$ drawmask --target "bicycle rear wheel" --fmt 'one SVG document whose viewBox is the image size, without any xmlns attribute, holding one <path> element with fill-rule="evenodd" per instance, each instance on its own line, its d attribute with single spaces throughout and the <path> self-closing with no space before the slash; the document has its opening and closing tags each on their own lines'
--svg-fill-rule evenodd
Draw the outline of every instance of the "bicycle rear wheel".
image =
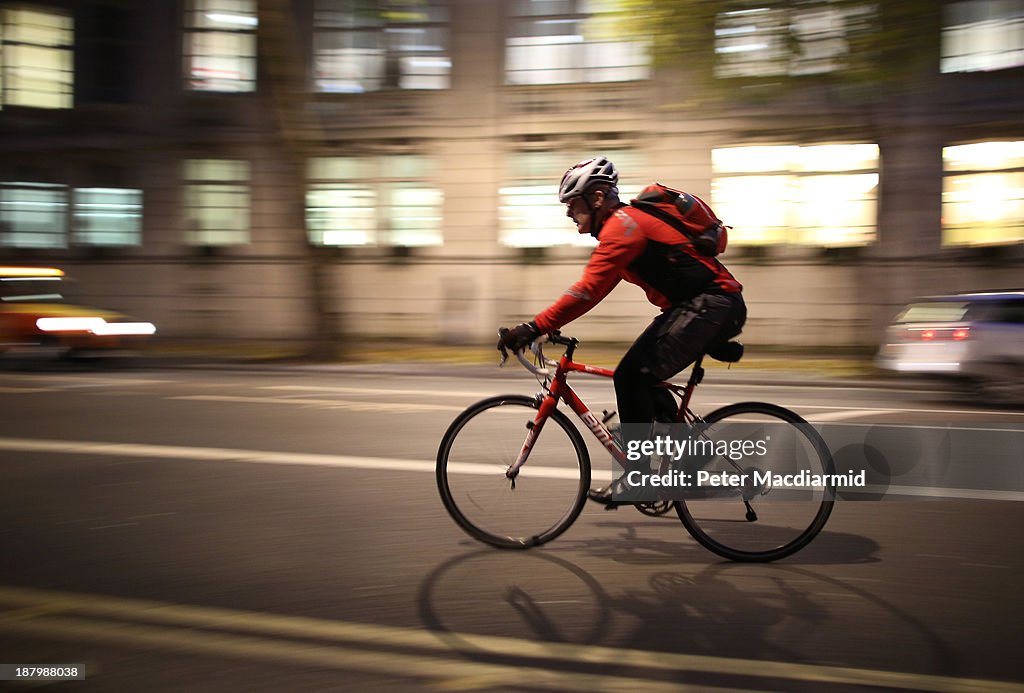
<svg viewBox="0 0 1024 693">
<path fill-rule="evenodd" d="M 564 532 L 577 518 L 585 503 L 591 479 L 589 454 L 578 431 L 564 414 L 555 410 L 546 422 L 514 484 L 505 475 L 507 468 L 515 462 L 539 407 L 537 399 L 519 395 L 492 397 L 474 404 L 456 418 L 445 433 L 438 452 L 436 474 L 439 493 L 447 511 L 461 528 L 474 538 L 499 548 L 524 549 L 546 543 Z"/>
<path fill-rule="evenodd" d="M 713 442 L 718 453 L 700 461 L 698 468 L 724 481 L 721 487 L 702 487 L 693 498 L 676 503 L 677 512 L 683 525 L 698 542 L 716 554 L 733 561 L 766 562 L 789 556 L 804 547 L 821 531 L 833 508 L 835 486 L 831 480 L 817 487 L 811 477 L 827 477 L 835 473 L 832 457 L 823 439 L 813 427 L 792 411 L 767 403 L 747 402 L 724 407 L 713 412 L 697 425 L 701 440 Z M 753 454 L 720 454 L 724 450 L 738 450 L 748 441 L 745 449 Z M 726 481 L 722 474 L 735 475 Z"/>
</svg>

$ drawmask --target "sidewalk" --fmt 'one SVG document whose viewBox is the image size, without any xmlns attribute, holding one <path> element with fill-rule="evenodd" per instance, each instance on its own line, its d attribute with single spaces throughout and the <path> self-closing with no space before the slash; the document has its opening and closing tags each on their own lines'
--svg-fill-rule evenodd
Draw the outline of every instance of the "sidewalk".
<svg viewBox="0 0 1024 693">
<path fill-rule="evenodd" d="M 361 342 L 348 348 L 337 359 L 329 361 L 312 361 L 303 357 L 296 345 L 265 343 L 218 342 L 158 344 L 147 350 L 143 358 L 147 363 L 161 367 L 194 368 L 224 368 L 254 370 L 287 370 L 418 376 L 440 375 L 446 377 L 498 378 L 502 379 L 532 377 L 512 358 L 503 368 L 498 368 L 499 354 L 493 347 L 474 345 L 459 346 L 395 341 L 389 342 Z M 831 384 L 849 386 L 890 388 L 904 386 L 906 381 L 878 371 L 870 357 L 851 355 L 815 356 L 804 353 L 788 353 L 751 346 L 738 364 L 724 364 L 710 360 L 705 361 L 706 382 L 735 384 L 818 385 Z M 576 360 L 592 365 L 613 368 L 629 344 L 589 344 L 580 347 L 576 353 Z"/>
</svg>

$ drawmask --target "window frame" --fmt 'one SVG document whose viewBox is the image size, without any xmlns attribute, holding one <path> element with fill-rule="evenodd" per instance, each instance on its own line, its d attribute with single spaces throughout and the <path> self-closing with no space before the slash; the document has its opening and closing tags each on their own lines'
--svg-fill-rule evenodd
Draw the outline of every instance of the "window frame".
<svg viewBox="0 0 1024 693">
<path fill-rule="evenodd" d="M 443 230 L 444 195 L 439 182 L 432 173 L 437 170 L 435 157 L 419 152 L 402 153 L 369 153 L 361 155 L 312 157 L 307 164 L 305 219 L 308 241 L 316 247 L 334 248 L 383 247 L 387 248 L 440 246 L 444 244 Z M 351 219 L 347 210 L 360 210 L 358 219 L 366 222 L 365 228 L 343 228 L 334 230 L 341 238 L 344 233 L 353 237 L 351 242 L 324 242 L 332 218 L 339 214 L 344 221 Z M 402 191 L 420 191 L 435 198 L 432 205 L 401 205 L 396 203 L 396 194 Z M 362 196 L 366 204 L 331 207 L 313 205 L 323 201 L 333 191 L 357 200 Z M 408 219 L 433 220 L 433 227 L 401 229 Z M 421 210 L 419 217 L 402 213 L 409 210 Z"/>
<path fill-rule="evenodd" d="M 257 58 L 258 0 L 187 0 L 184 7 L 182 46 L 183 73 L 184 89 L 193 92 L 224 93 L 254 93 L 257 89 Z M 211 83 L 205 86 L 197 82 L 195 72 L 199 69 L 213 72 L 226 70 L 225 65 L 233 64 L 237 68 L 238 76 L 233 78 L 208 77 Z M 217 48 L 215 44 L 221 42 L 233 42 L 237 45 L 227 50 Z M 226 12 L 217 12 L 217 4 L 224 4 Z M 199 15 L 204 18 L 200 21 L 196 20 Z M 208 21 L 215 26 L 205 26 Z M 209 47 L 199 45 L 210 43 Z"/>
<path fill-rule="evenodd" d="M 185 158 L 182 163 L 182 208 L 185 213 L 183 240 L 185 245 L 195 247 L 236 247 L 250 244 L 252 228 L 252 196 L 250 163 L 244 158 Z M 232 229 L 231 224 L 217 228 L 218 219 L 212 217 L 206 220 L 201 218 L 203 210 L 235 210 L 235 214 L 220 218 L 238 219 L 238 223 Z M 242 204 L 228 205 L 205 204 L 205 201 L 224 196 L 240 200 Z M 213 169 L 210 174 L 193 175 L 202 168 Z M 221 175 L 215 170 L 219 167 L 229 175 Z M 198 216 L 192 213 L 199 210 Z"/>
<path fill-rule="evenodd" d="M 736 247 L 783 245 L 825 248 L 865 247 L 877 243 L 880 190 L 880 151 L 877 143 L 861 142 L 812 143 L 808 144 L 731 145 L 712 149 L 711 205 L 726 224 L 731 226 L 730 245 Z M 869 224 L 848 223 L 834 226 L 806 223 L 808 219 L 832 213 L 839 204 L 854 208 L 847 218 L 853 221 L 861 217 L 870 217 Z M 749 149 L 751 154 L 771 159 L 772 165 L 738 164 L 720 165 L 714 159 L 734 156 L 740 149 Z M 844 194 L 835 199 L 814 194 L 814 188 L 825 188 L 841 182 L 843 178 L 855 189 L 864 188 L 862 195 Z M 740 190 L 744 186 L 731 183 L 750 180 L 748 196 L 726 190 Z M 757 195 L 775 205 L 758 207 L 750 199 Z M 844 147 L 859 147 L 846 152 L 851 156 L 847 165 L 840 165 Z M 774 218 L 775 223 L 758 227 L 755 219 Z M 854 207 L 867 205 L 866 209 L 858 210 Z"/>
<path fill-rule="evenodd" d="M 385 2 L 377 2 L 378 17 L 362 21 L 340 5 L 347 4 L 346 0 L 316 0 L 314 4 L 311 49 L 312 62 L 311 79 L 313 92 L 321 94 L 350 94 L 391 90 L 412 91 L 432 91 L 449 89 L 451 85 L 452 60 L 451 3 L 447 0 L 427 0 L 427 16 L 419 21 Z M 388 34 L 432 33 L 440 39 L 441 46 L 424 45 L 415 50 L 389 39 Z M 333 63 L 343 67 L 346 59 L 354 66 L 375 68 L 363 75 L 324 75 L 325 68 Z M 433 61 L 437 72 L 405 70 L 415 62 L 428 63 Z M 328 59 L 327 52 L 337 52 L 333 61 Z M 374 44 L 378 47 L 358 47 L 360 43 Z M 372 58 L 375 52 L 379 65 L 373 66 Z M 339 18 L 332 21 L 326 17 L 335 15 Z M 439 17 L 430 17 L 431 12 Z"/>
<path fill-rule="evenodd" d="M 498 191 L 498 244 L 504 247 L 520 249 L 569 247 L 592 249 L 598 241 L 588 234 L 579 232 L 573 220 L 568 217 L 566 205 L 558 200 L 559 182 L 566 169 L 577 162 L 591 158 L 568 148 L 536 150 L 513 149 L 505 153 L 504 160 L 504 171 Z M 622 200 L 627 201 L 645 186 L 639 177 L 645 170 L 645 153 L 636 147 L 599 152 L 615 164 L 620 173 L 619 193 Z M 540 224 L 531 223 L 539 218 Z"/>
<path fill-rule="evenodd" d="M 1018 197 L 996 195 L 1001 189 L 1009 192 L 1024 190 L 1024 140 L 987 140 L 987 141 L 947 145 L 943 147 L 942 214 L 941 243 L 943 247 L 973 247 L 1013 245 L 1024 241 L 1024 194 L 1019 193 Z M 1001 204 L 1006 212 L 999 217 L 991 215 L 991 211 Z M 960 217 L 975 217 L 974 221 L 955 222 Z M 1000 155 L 1008 162 L 1004 165 L 998 165 Z M 967 210 L 963 215 L 958 208 L 962 205 Z M 975 207 L 978 214 L 971 214 L 971 207 Z M 962 163 L 954 163 L 958 154 Z"/>
<path fill-rule="evenodd" d="M 946 3 L 943 7 L 943 15 L 940 42 L 940 72 L 944 74 L 971 72 L 987 72 L 1024 67 L 1024 0 L 1010 0 L 1017 4 L 1013 14 L 993 17 L 992 12 L 998 11 L 999 5 L 1006 5 L 1007 0 L 972 0 Z M 965 45 L 983 43 L 986 36 L 1007 40 L 1006 44 L 992 48 L 956 51 Z M 986 14 L 986 18 L 954 24 L 958 11 L 961 15 L 960 20 L 967 19 L 967 14 Z M 1017 25 L 1016 32 L 1007 27 L 1013 24 Z M 970 12 L 981 8 L 983 12 Z M 1010 44 L 1015 36 L 1016 44 Z"/>
<path fill-rule="evenodd" d="M 862 5 L 838 7 L 809 6 L 804 8 L 785 5 L 746 8 L 719 12 L 714 19 L 715 77 L 719 79 L 766 79 L 791 78 L 831 74 L 847 70 L 851 54 L 850 43 L 872 29 L 876 13 L 872 3 L 866 0 Z M 728 57 L 750 55 L 749 60 Z M 842 27 L 834 28 L 837 22 L 842 22 Z M 758 26 L 759 17 L 763 23 Z"/>
<path fill-rule="evenodd" d="M 144 193 L 142 189 L 107 186 L 79 186 L 71 190 L 71 234 L 75 245 L 91 247 L 138 247 L 142 245 L 142 227 L 144 215 Z M 131 219 L 128 230 L 109 229 L 83 229 L 82 218 L 90 215 L 105 216 L 113 216 L 107 211 L 113 206 L 108 202 L 83 203 L 80 199 L 84 194 L 94 193 L 105 194 L 118 193 L 132 193 L 135 199 L 120 207 L 128 207 L 131 211 L 117 217 Z M 100 208 L 93 212 L 88 212 L 82 208 L 87 204 Z"/>
<path fill-rule="evenodd" d="M 68 245 L 68 236 L 70 196 L 69 187 L 65 184 L 36 181 L 2 181 L 0 185 L 0 230 L 0 247 L 27 249 L 66 249 Z M 38 208 L 44 203 L 37 200 L 19 200 L 8 193 L 19 190 L 37 191 L 41 194 L 52 192 L 55 197 L 49 204 L 56 209 L 47 211 L 47 217 L 41 222 L 35 221 L 33 226 L 44 226 L 52 230 L 42 232 L 32 229 L 19 228 L 18 217 L 25 217 L 25 210 L 18 208 L 27 204 Z M 30 213 L 33 219 L 38 218 L 42 212 L 38 209 Z M 34 242 L 38 238 L 47 239 L 51 242 Z"/>
<path fill-rule="evenodd" d="M 504 83 L 509 86 L 535 86 L 565 84 L 603 84 L 650 80 L 653 68 L 648 44 L 633 36 L 601 37 L 601 23 L 612 24 L 618 20 L 615 16 L 619 10 L 611 9 L 601 12 L 589 11 L 593 0 L 561 0 L 569 5 L 565 11 L 542 13 L 520 13 L 521 0 L 516 0 L 509 4 L 504 40 Z M 573 24 L 578 33 L 547 35 L 539 26 L 552 26 Z M 611 48 L 617 46 L 626 63 L 607 65 Z M 561 56 L 561 65 L 551 67 Z M 588 37 L 588 22 L 593 28 Z M 563 38 L 560 42 L 551 39 Z M 534 67 L 538 63 L 544 66 Z"/>
<path fill-rule="evenodd" d="M 12 7 L 0 7 L 0 110 L 9 107 L 52 109 L 69 109 L 74 107 L 75 89 L 75 24 L 72 14 L 48 6 L 24 5 Z M 26 25 L 31 17 L 47 18 L 61 26 L 45 26 L 42 22 L 34 26 L 23 26 L 14 19 L 22 15 Z M 62 64 L 55 67 L 42 67 L 31 63 L 44 61 L 45 58 Z M 39 83 L 41 88 L 28 90 L 21 84 L 23 80 L 27 84 Z M 15 73 L 27 71 L 33 77 L 27 78 Z M 40 98 L 29 98 L 28 94 L 35 94 Z"/>
</svg>

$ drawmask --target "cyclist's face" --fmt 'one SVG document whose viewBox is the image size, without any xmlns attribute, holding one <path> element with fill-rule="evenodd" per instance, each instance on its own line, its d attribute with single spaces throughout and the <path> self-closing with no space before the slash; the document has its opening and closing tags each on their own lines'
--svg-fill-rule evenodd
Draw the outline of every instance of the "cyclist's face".
<svg viewBox="0 0 1024 693">
<path fill-rule="evenodd" d="M 571 199 L 567 206 L 567 216 L 575 222 L 579 233 L 589 233 L 589 227 L 591 214 L 581 196 Z"/>
<path fill-rule="evenodd" d="M 596 189 L 589 193 L 591 205 L 589 209 L 582 196 L 573 198 L 567 205 L 567 216 L 575 221 L 579 234 L 589 234 L 591 230 L 591 218 L 597 214 L 599 223 L 603 223 L 602 212 L 605 200 L 604 190 Z"/>
</svg>

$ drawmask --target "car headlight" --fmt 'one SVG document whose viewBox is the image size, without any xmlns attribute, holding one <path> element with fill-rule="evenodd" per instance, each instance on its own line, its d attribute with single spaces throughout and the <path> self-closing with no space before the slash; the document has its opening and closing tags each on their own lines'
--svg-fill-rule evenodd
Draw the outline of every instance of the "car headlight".
<svg viewBox="0 0 1024 693">
<path fill-rule="evenodd" d="M 90 332 L 105 325 L 106 321 L 102 318 L 98 317 L 48 317 L 37 319 L 36 324 L 37 328 L 45 332 L 65 332 L 67 331 Z"/>
<path fill-rule="evenodd" d="M 155 333 L 156 329 L 152 323 L 144 322 L 109 323 L 105 322 L 102 326 L 95 327 L 91 330 L 94 334 L 102 336 L 143 335 L 151 335 Z"/>
<path fill-rule="evenodd" d="M 50 317 L 37 319 L 36 327 L 43 332 L 89 332 L 99 336 L 151 335 L 155 333 L 156 329 L 154 324 L 147 322 L 119 322 L 111 323 L 99 317 Z"/>
</svg>

